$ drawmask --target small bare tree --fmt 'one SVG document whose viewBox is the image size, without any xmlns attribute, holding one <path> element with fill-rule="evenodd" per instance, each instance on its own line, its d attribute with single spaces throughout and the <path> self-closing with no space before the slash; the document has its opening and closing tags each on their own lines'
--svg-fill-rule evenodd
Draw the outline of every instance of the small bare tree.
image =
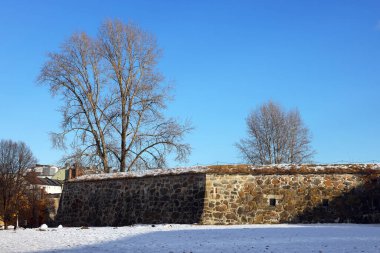
<svg viewBox="0 0 380 253">
<path fill-rule="evenodd" d="M 175 150 L 177 160 L 184 160 L 190 152 L 189 144 L 182 144 L 183 136 L 192 128 L 187 124 L 181 124 L 173 119 L 166 119 L 162 112 L 166 107 L 166 103 L 169 99 L 167 87 L 162 85 L 163 77 L 157 69 L 157 64 L 160 54 L 154 36 L 144 31 L 134 24 L 124 24 L 118 21 L 110 21 L 101 25 L 97 38 L 91 38 L 84 33 L 74 35 L 63 45 L 60 53 L 53 53 L 49 55 L 49 60 L 44 66 L 39 77 L 40 82 L 48 84 L 53 95 L 59 94 L 64 99 L 63 112 L 62 132 L 53 134 L 53 143 L 58 147 L 65 147 L 65 140 L 69 138 L 74 152 L 69 158 L 83 161 L 87 160 L 88 164 L 100 164 L 107 173 L 112 165 L 118 168 L 122 171 L 131 170 L 142 165 L 146 168 L 165 166 L 165 157 L 171 152 Z"/>
<path fill-rule="evenodd" d="M 262 165 L 265 164 L 278 164 L 283 163 L 298 164 L 310 161 L 314 153 L 310 145 L 311 139 L 308 128 L 304 126 L 298 110 L 295 110 L 287 112 L 282 109 L 279 105 L 272 102 L 264 104 L 252 112 L 250 114 L 246 120 L 248 128 L 248 137 L 240 141 L 237 146 L 244 160 L 249 163 Z"/>
<path fill-rule="evenodd" d="M 36 161 L 29 147 L 24 142 L 16 142 L 9 140 L 1 140 L 0 143 L 0 204 L 1 202 L 0 211 L 0 215 L 7 229 L 8 224 L 13 220 L 13 216 L 17 216 L 20 210 L 20 201 L 26 190 L 28 184 L 25 179 L 26 170 L 34 165 Z"/>
</svg>

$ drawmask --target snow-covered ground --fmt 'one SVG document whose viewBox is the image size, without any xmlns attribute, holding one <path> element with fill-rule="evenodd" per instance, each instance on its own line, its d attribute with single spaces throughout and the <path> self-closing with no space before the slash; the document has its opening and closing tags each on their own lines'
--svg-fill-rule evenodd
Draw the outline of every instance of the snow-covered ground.
<svg viewBox="0 0 380 253">
<path fill-rule="evenodd" d="M 332 224 L 330 225 L 255 225 L 221 226 L 175 225 L 158 225 L 154 226 L 144 225 L 114 228 L 110 227 L 92 227 L 88 229 L 74 228 L 66 228 L 60 229 L 50 228 L 46 231 L 40 231 L 36 229 L 25 229 L 0 231 L 0 252 L 129 252 L 177 252 L 181 253 L 214 252 L 338 252 L 380 252 L 380 225 L 370 225 Z"/>
</svg>

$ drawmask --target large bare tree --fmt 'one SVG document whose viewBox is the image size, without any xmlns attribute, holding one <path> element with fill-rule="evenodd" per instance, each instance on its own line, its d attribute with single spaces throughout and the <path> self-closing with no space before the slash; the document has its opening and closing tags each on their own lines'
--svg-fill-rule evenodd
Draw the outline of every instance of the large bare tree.
<svg viewBox="0 0 380 253">
<path fill-rule="evenodd" d="M 310 144 L 311 140 L 308 128 L 303 123 L 298 110 L 294 110 L 287 112 L 279 105 L 272 102 L 269 102 L 262 105 L 258 108 L 250 113 L 246 120 L 248 131 L 248 137 L 240 141 L 237 146 L 244 160 L 249 163 L 262 165 L 265 164 L 280 164 L 282 163 L 297 164 L 309 162 L 314 154 Z"/>
<path fill-rule="evenodd" d="M 170 97 L 168 93 L 168 87 L 163 84 L 163 76 L 157 69 L 157 62 L 160 56 L 160 50 L 153 35 L 146 32 L 134 24 L 125 24 L 119 21 L 108 21 L 101 26 L 97 37 L 93 38 L 84 33 L 75 34 L 67 41 L 63 45 L 60 52 L 49 54 L 49 59 L 43 67 L 39 77 L 39 81 L 48 85 L 53 96 L 59 94 L 65 103 L 61 109 L 63 117 L 62 126 L 62 132 L 52 134 L 54 146 L 65 148 L 65 143 L 69 140 L 73 153 L 68 158 L 84 161 L 90 164 L 100 165 L 107 173 L 112 166 L 118 167 L 120 171 L 128 171 L 138 167 L 148 168 L 165 166 L 167 154 L 175 151 L 177 160 L 185 160 L 190 151 L 189 145 L 182 143 L 184 135 L 192 128 L 187 124 L 180 124 L 176 120 L 164 118 L 163 112 Z"/>
<path fill-rule="evenodd" d="M 17 216 L 20 210 L 20 201 L 26 190 L 28 184 L 25 179 L 26 171 L 27 169 L 32 167 L 36 162 L 31 150 L 24 142 L 16 142 L 9 140 L 1 140 L 0 145 L 0 216 L 4 223 L 6 228 L 13 217 L 13 214 Z"/>
</svg>

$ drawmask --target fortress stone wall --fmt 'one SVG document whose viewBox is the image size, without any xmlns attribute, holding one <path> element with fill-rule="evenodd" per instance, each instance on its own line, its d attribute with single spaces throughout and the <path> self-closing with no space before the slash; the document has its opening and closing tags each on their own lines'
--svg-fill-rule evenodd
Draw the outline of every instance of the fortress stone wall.
<svg viewBox="0 0 380 253">
<path fill-rule="evenodd" d="M 380 223 L 380 167 L 375 165 L 318 165 L 253 167 L 244 165 L 234 166 L 218 166 L 164 171 L 150 171 L 143 175 L 122 173 L 100 176 L 86 176 L 67 182 L 64 187 L 57 217 L 59 222 L 67 226 L 118 226 L 136 224 L 179 223 L 220 224 L 303 223 L 328 222 Z"/>
</svg>

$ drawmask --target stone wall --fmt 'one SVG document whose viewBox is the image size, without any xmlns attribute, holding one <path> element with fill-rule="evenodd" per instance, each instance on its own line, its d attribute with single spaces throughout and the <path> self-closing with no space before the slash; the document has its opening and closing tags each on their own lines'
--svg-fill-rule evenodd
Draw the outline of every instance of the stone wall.
<svg viewBox="0 0 380 253">
<path fill-rule="evenodd" d="M 144 177 L 129 177 L 97 179 L 90 179 L 71 181 L 65 184 L 57 217 L 58 221 L 67 226 L 116 226 L 140 223 L 144 224 L 167 223 L 231 224 L 272 223 L 350 222 L 363 223 L 369 222 L 380 223 L 380 187 L 379 170 L 356 168 L 344 171 L 336 168 L 316 171 L 312 170 L 279 170 L 271 168 L 267 170 L 225 170 L 217 168 L 173 174 L 148 175 Z"/>
<path fill-rule="evenodd" d="M 202 213 L 205 191 L 205 174 L 181 174 L 183 175 L 162 176 L 138 178 L 131 178 L 89 181 L 77 181 L 69 182 L 65 184 L 61 199 L 60 207 L 58 211 L 57 220 L 62 224 L 69 226 L 117 226 L 134 224 L 181 223 L 194 223 L 199 221 Z"/>
<path fill-rule="evenodd" d="M 206 195 L 202 220 L 203 224 L 234 224 L 257 223 L 288 223 L 341 222 L 355 222 L 359 223 L 368 222 L 380 223 L 380 187 L 378 176 L 369 180 L 367 175 L 349 174 L 342 174 L 272 175 L 226 175 L 209 174 L 206 180 Z"/>
</svg>

